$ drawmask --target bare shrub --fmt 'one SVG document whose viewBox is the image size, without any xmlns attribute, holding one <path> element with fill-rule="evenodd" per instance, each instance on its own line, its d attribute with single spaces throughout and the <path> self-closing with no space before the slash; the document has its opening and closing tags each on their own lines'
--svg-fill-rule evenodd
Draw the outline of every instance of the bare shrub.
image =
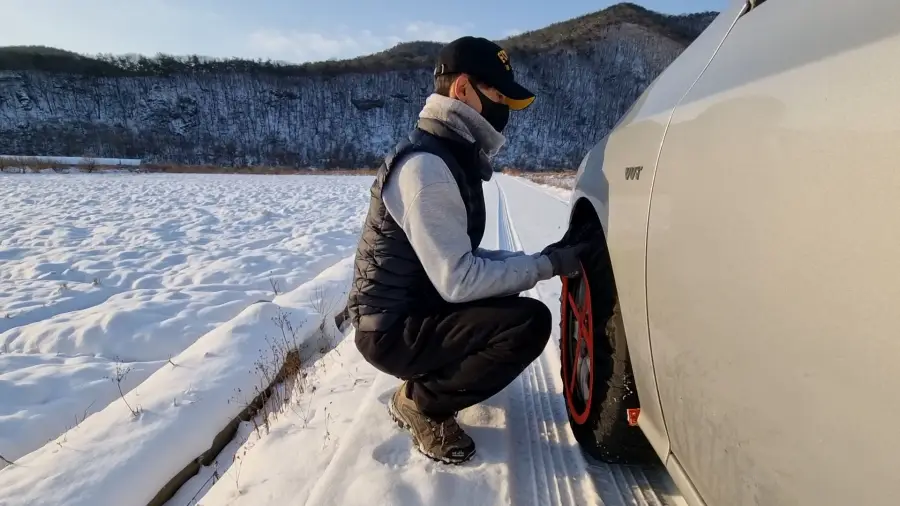
<svg viewBox="0 0 900 506">
<path fill-rule="evenodd" d="M 240 487 L 240 476 L 244 459 L 249 450 L 253 448 L 254 444 L 246 444 L 250 437 L 246 437 L 239 445 L 240 451 L 236 451 L 232 458 L 232 462 L 227 472 L 232 475 L 238 495 L 244 494 Z"/>
<path fill-rule="evenodd" d="M 324 355 L 335 348 L 334 341 L 335 337 L 327 326 L 328 316 L 336 312 L 339 302 L 338 298 L 330 294 L 325 285 L 317 285 L 309 303 L 313 308 L 321 317 L 318 330 L 317 348 L 320 354 Z"/>
<path fill-rule="evenodd" d="M 325 432 L 323 440 L 323 450 L 331 438 L 331 434 L 328 425 L 332 418 L 330 411 L 329 413 L 327 405 L 324 409 L 326 413 L 325 424 Z"/>
<path fill-rule="evenodd" d="M 537 183 L 569 190 L 573 190 L 574 180 L 574 174 L 568 173 L 555 173 L 547 174 L 539 173 L 530 177 L 531 180 Z"/>
<path fill-rule="evenodd" d="M 78 427 L 88 416 L 88 412 L 93 405 L 97 401 L 92 401 L 84 410 L 80 419 L 77 413 L 74 416 L 74 425 L 70 426 L 67 425 L 65 429 L 61 435 L 56 438 L 56 443 L 61 449 L 63 444 L 67 443 L 67 436 L 69 431 Z"/>
<path fill-rule="evenodd" d="M 321 315 L 326 316 L 332 313 L 336 308 L 338 303 L 337 298 L 333 296 L 329 296 L 329 290 L 322 284 L 317 285 L 309 301 L 308 301 L 315 311 Z"/>
<path fill-rule="evenodd" d="M 34 172 L 40 172 L 44 170 L 51 170 L 55 172 L 59 172 L 59 164 L 48 160 L 23 159 L 23 166 L 29 168 Z"/>
<path fill-rule="evenodd" d="M 265 350 L 260 350 L 260 357 L 254 364 L 254 371 L 257 377 L 257 383 L 254 387 L 255 408 L 259 410 L 258 415 L 250 420 L 259 436 L 264 430 L 267 434 L 270 429 L 270 423 L 276 419 L 285 407 L 291 406 L 298 395 L 306 390 L 306 372 L 303 367 L 302 353 L 307 347 L 301 343 L 297 328 L 291 323 L 289 314 L 279 308 L 278 314 L 271 319 L 278 329 L 278 333 L 273 336 L 266 335 L 265 339 L 267 346 Z"/>
<path fill-rule="evenodd" d="M 25 173 L 27 167 L 27 163 L 25 159 L 13 157 L 4 157 L 0 159 L 0 171 L 7 172 L 16 172 L 16 170 L 20 173 Z"/>
<path fill-rule="evenodd" d="M 259 438 L 271 431 L 271 424 L 288 409 L 293 412 L 305 427 L 310 423 L 313 413 L 311 406 L 316 389 L 311 380 L 314 366 L 325 366 L 315 360 L 318 354 L 324 355 L 334 348 L 334 339 L 324 320 L 315 331 L 318 341 L 312 347 L 300 333 L 304 323 L 297 324 L 291 321 L 290 314 L 279 308 L 272 320 L 277 330 L 274 334 L 266 334 L 264 338 L 266 345 L 259 350 L 260 356 L 255 362 L 251 371 L 257 378 L 250 400 L 242 399 L 246 412 L 246 418 L 242 418 Z M 317 286 L 310 298 L 309 303 L 322 320 L 333 312 L 338 302 L 323 286 Z M 240 491 L 240 462 L 249 447 L 245 447 L 242 453 L 233 457 L 231 465 L 236 488 Z M 241 398 L 242 392 L 238 388 L 236 397 Z M 326 440 L 330 437 L 326 424 Z M 278 290 L 273 282 L 273 291 Z"/>
<path fill-rule="evenodd" d="M 97 162 L 95 158 L 91 157 L 86 157 L 88 158 L 83 158 L 80 167 L 84 172 L 91 173 L 95 172 L 97 168 Z"/>
<path fill-rule="evenodd" d="M 118 358 L 116 358 L 115 365 L 115 371 L 114 375 L 111 379 L 116 385 L 121 398 L 134 417 L 138 417 L 142 412 L 142 408 L 138 406 L 134 409 L 128 402 L 122 388 L 122 383 L 133 368 L 129 366 L 126 367 Z"/>
<path fill-rule="evenodd" d="M 216 483 L 220 479 L 218 465 L 218 460 L 213 462 L 213 472 L 201 486 L 188 502 L 187 506 L 197 504 L 197 500 L 201 493 L 207 490 L 207 486 L 211 483 Z"/>
<path fill-rule="evenodd" d="M 76 427 L 87 418 L 88 414 L 88 412 L 93 405 L 94 405 L 95 401 L 92 401 L 84 411 L 83 411 L 81 420 L 79 421 L 77 414 L 75 416 L 75 424 L 74 426 Z"/>
<path fill-rule="evenodd" d="M 270 285 L 274 295 L 273 297 L 277 297 L 279 294 L 279 288 L 278 281 L 272 277 L 267 278 L 269 279 Z"/>
</svg>

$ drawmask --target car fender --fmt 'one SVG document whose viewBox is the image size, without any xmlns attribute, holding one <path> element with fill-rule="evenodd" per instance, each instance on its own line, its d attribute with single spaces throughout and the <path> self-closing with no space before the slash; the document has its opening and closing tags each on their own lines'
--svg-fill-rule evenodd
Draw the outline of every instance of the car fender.
<svg viewBox="0 0 900 506">
<path fill-rule="evenodd" d="M 622 313 L 631 361 L 641 406 L 638 424 L 661 459 L 665 462 L 669 455 L 669 441 L 659 396 L 651 348 L 647 307 L 646 250 L 651 196 L 658 159 L 673 112 L 704 71 L 743 10 L 743 0 L 732 0 L 731 5 L 650 84 L 619 120 L 610 133 L 588 151 L 578 168 L 570 204 L 570 230 L 567 237 L 593 215 L 606 242 Z"/>
</svg>

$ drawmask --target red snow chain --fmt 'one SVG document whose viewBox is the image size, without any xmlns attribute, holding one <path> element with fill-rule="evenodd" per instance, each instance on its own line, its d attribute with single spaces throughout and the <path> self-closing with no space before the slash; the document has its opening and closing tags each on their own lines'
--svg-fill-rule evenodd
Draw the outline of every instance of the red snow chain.
<svg viewBox="0 0 900 506">
<path fill-rule="evenodd" d="M 593 368 L 593 329 L 590 288 L 586 275 L 582 274 L 579 278 L 573 279 L 562 277 L 561 327 L 561 338 L 562 372 L 566 401 L 573 421 L 580 426 L 587 422 L 590 412 L 592 398 L 594 373 Z M 577 409 L 574 397 L 575 387 L 578 375 L 578 370 L 575 364 L 580 355 L 582 346 L 587 346 L 589 362 L 589 390 L 584 401 L 583 409 Z M 570 312 L 578 323 L 578 335 L 574 354 L 569 354 L 569 333 L 568 329 Z M 577 304 L 573 292 L 580 282 L 584 284 L 584 299 L 581 307 Z M 582 264 L 582 273 L 587 273 Z"/>
</svg>

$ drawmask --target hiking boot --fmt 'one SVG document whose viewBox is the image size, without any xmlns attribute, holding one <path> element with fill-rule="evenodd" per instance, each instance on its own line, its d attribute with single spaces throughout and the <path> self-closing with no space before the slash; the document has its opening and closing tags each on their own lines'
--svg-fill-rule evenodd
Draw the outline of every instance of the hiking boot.
<svg viewBox="0 0 900 506">
<path fill-rule="evenodd" d="M 389 413 L 397 424 L 411 433 L 414 446 L 423 454 L 431 459 L 449 464 L 460 464 L 470 459 L 475 453 L 475 443 L 463 430 L 452 415 L 443 421 L 435 421 L 421 412 L 413 401 L 406 394 L 407 383 L 403 382 L 394 394 L 389 404 Z"/>
</svg>

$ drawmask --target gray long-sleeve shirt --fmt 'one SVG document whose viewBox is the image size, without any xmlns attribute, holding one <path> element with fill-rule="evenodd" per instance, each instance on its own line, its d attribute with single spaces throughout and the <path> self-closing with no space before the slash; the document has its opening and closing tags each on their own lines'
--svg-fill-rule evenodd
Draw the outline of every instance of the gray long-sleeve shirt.
<svg viewBox="0 0 900 506">
<path fill-rule="evenodd" d="M 552 278 L 552 266 L 548 258 L 539 254 L 529 255 L 522 252 L 492 251 L 479 248 L 473 253 L 467 231 L 467 213 L 457 185 L 449 169 L 440 157 L 429 153 L 412 153 L 398 162 L 381 193 L 387 210 L 404 231 L 417 254 L 429 278 L 443 298 L 449 302 L 459 303 L 491 297 L 515 294 L 531 288 L 540 281 Z"/>
</svg>

